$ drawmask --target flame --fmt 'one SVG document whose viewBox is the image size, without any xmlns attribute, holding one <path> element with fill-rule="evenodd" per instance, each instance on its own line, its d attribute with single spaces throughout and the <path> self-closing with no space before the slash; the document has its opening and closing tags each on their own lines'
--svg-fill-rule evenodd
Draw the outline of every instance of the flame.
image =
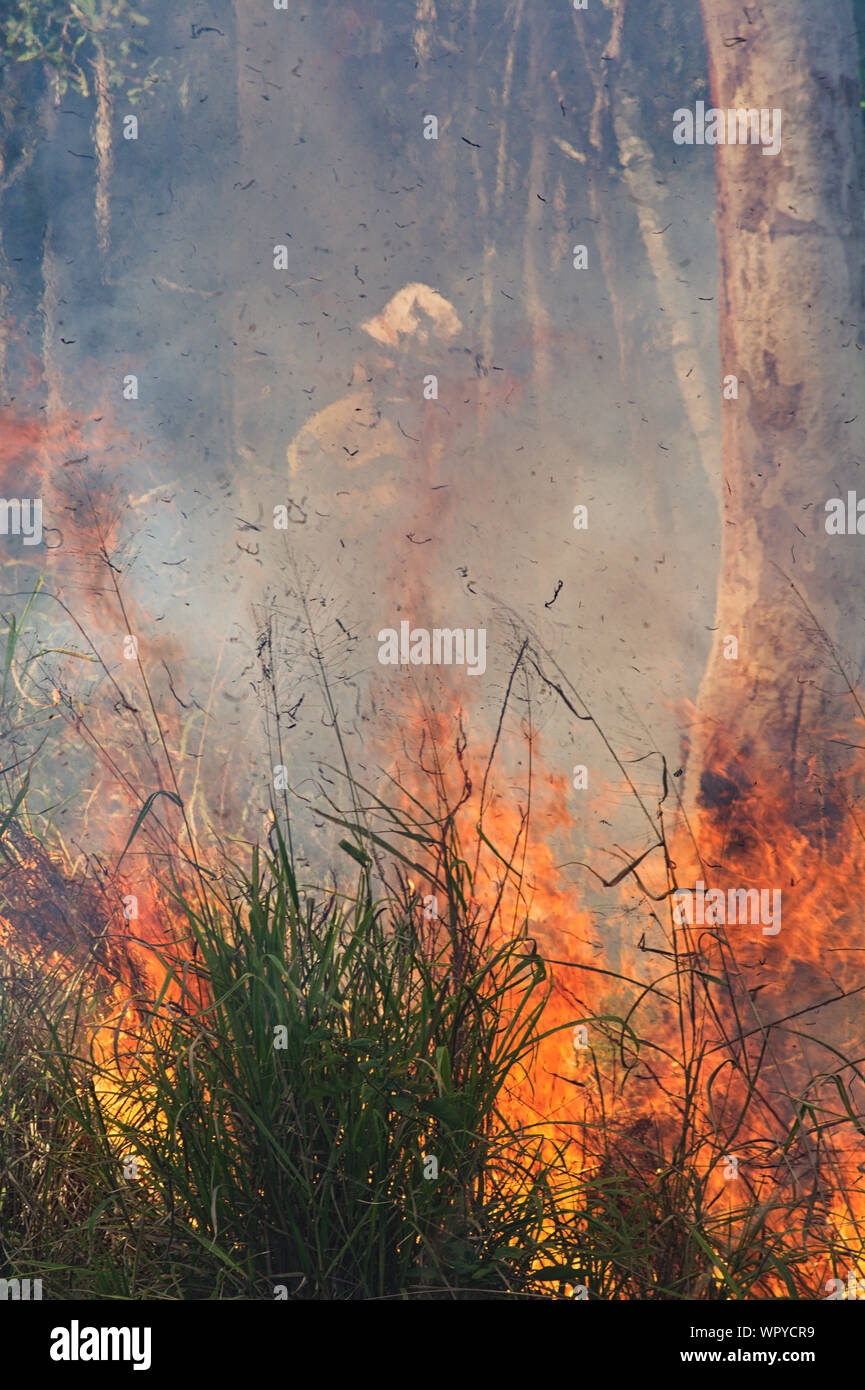
<svg viewBox="0 0 865 1390">
<path fill-rule="evenodd" d="M 502 1109 L 506 1122 L 530 1126 L 553 1143 L 568 1143 L 569 1168 L 591 1187 L 625 1176 L 643 1194 L 685 1190 L 688 1167 L 701 1178 L 704 1204 L 734 1233 L 758 1217 L 803 1269 L 807 1286 L 817 1298 L 838 1268 L 862 1272 L 865 1201 L 861 1077 L 861 959 L 865 944 L 859 912 L 865 843 L 854 813 L 833 829 L 831 848 L 792 825 L 786 782 L 761 773 L 758 792 L 720 813 L 705 804 L 689 822 L 680 806 L 659 813 L 659 845 L 629 871 L 613 876 L 602 918 L 593 885 L 571 880 L 558 847 L 574 838 L 566 778 L 544 767 L 542 740 L 524 727 L 519 731 L 521 782 L 507 761 L 492 776 L 485 752 L 471 748 L 464 692 L 437 690 L 435 715 L 417 692 L 400 713 L 391 776 L 420 802 L 433 787 L 439 813 L 452 813 L 461 844 L 473 846 L 472 904 L 476 932 L 502 938 L 523 927 L 552 971 L 552 989 L 540 1027 L 546 1033 L 530 1072 L 510 1077 Z M 778 932 L 757 922 L 676 921 L 673 891 L 694 888 L 702 880 L 708 890 L 780 890 L 783 908 Z M 764 1297 L 789 1293 L 781 1277 L 768 1269 L 754 1286 Z M 720 747 L 703 785 L 719 785 L 729 764 Z M 594 793 L 601 807 L 615 805 L 626 788 L 609 785 Z M 614 917 L 618 933 L 600 929 Z"/>
<path fill-rule="evenodd" d="M 811 1286 L 819 1291 L 838 1260 L 862 1273 L 863 1188 L 860 969 L 865 944 L 860 912 L 865 836 L 839 777 L 831 821 L 809 833 L 792 811 L 787 780 L 716 739 L 702 775 L 703 801 L 689 821 L 672 805 L 659 810 L 658 843 L 600 889 L 589 874 L 576 875 L 567 779 L 545 765 L 543 737 L 522 724 L 492 750 L 470 736 L 471 694 L 454 681 L 436 693 L 435 713 L 417 692 L 393 702 L 398 714 L 390 771 L 402 792 L 451 817 L 471 871 L 470 921 L 478 937 L 504 941 L 520 934 L 550 967 L 552 986 L 532 1067 L 509 1077 L 501 1105 L 504 1123 L 528 1125 L 550 1145 L 567 1144 L 571 1173 L 582 1176 L 589 1194 L 627 1178 L 635 1198 L 685 1189 L 689 1170 L 701 1176 L 704 1202 L 739 1231 L 754 1213 L 810 1262 Z M 0 422 L 0 486 L 13 494 L 27 469 L 45 490 L 47 522 L 60 538 L 47 549 L 48 576 L 84 605 L 76 649 L 57 645 L 53 678 L 42 690 L 11 674 L 33 720 L 64 720 L 67 756 L 78 773 L 87 749 L 89 794 L 75 814 L 95 830 L 87 847 L 70 843 L 63 863 L 14 823 L 5 832 L 7 904 L 0 931 L 51 969 L 72 955 L 90 960 L 110 984 L 110 1005 L 94 1043 L 107 1110 L 144 1039 L 158 1048 L 160 1032 L 152 1007 L 173 967 L 164 1008 L 202 1007 L 181 916 L 153 868 L 158 856 L 195 869 L 195 827 L 171 771 L 186 734 L 177 701 L 159 701 L 159 738 L 151 724 L 153 659 L 177 655 L 169 636 L 123 664 L 117 650 L 124 636 L 153 629 L 139 597 L 124 590 L 115 563 L 123 519 L 131 505 L 104 475 L 128 443 L 106 409 L 86 419 L 31 420 L 7 411 Z M 700 882 L 713 890 L 780 890 L 784 917 L 775 936 L 751 924 L 675 921 L 670 894 Z M 592 792 L 600 807 L 616 803 L 628 788 L 609 784 Z M 770 1269 L 757 1285 L 767 1295 L 785 1291 Z M 863 732 L 857 725 L 835 733 L 855 747 Z M 420 904 L 436 884 L 408 881 Z M 110 689 L 110 698 L 92 698 L 99 684 Z M 23 551 L 9 565 L 33 565 Z"/>
</svg>

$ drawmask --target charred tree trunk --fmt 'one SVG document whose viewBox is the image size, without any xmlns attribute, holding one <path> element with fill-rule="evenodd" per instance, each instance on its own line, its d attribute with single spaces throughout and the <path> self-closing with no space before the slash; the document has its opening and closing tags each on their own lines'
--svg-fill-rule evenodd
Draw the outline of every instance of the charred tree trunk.
<svg viewBox="0 0 865 1390">
<path fill-rule="evenodd" d="M 698 725 L 692 747 L 691 791 L 711 818 L 735 822 L 770 783 L 786 804 L 789 821 L 813 841 L 830 836 L 840 797 L 839 739 L 856 712 L 850 690 L 865 670 L 865 537 L 826 534 L 826 502 L 860 483 L 865 433 L 865 361 L 861 323 L 863 279 L 863 145 L 854 20 L 850 0 L 818 7 L 801 0 L 768 0 L 745 11 L 732 0 L 702 0 L 713 107 L 781 110 L 781 150 L 772 156 L 753 144 L 719 144 L 715 152 L 720 273 L 721 374 L 738 378 L 738 399 L 722 400 L 723 491 L 722 563 L 714 647 L 700 688 Z"/>
</svg>

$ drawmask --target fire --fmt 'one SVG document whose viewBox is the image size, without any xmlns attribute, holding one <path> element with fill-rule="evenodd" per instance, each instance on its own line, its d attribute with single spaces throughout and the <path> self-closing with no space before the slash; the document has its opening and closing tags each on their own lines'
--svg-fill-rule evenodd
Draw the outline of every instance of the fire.
<svg viewBox="0 0 865 1390">
<path fill-rule="evenodd" d="M 815 1229 L 832 1232 L 852 1267 L 861 1268 L 864 1213 L 861 1047 L 861 960 L 865 939 L 858 909 L 865 861 L 865 848 L 852 804 L 843 815 L 843 778 L 834 779 L 835 814 L 815 823 L 810 833 L 794 820 L 785 771 L 754 766 L 749 785 L 737 794 L 717 794 L 730 786 L 729 769 L 743 762 L 719 741 L 716 762 L 703 773 L 703 791 L 693 838 L 680 836 L 677 846 L 680 884 L 700 873 L 721 891 L 735 888 L 772 889 L 784 903 L 779 930 L 770 934 L 734 926 L 683 929 L 709 974 L 719 973 L 725 981 L 724 1032 L 713 1044 L 715 1055 L 722 1053 L 722 1039 L 733 1039 L 745 1065 L 765 1060 L 746 1134 L 753 1144 L 766 1135 L 769 1153 L 768 1179 L 812 1204 Z"/>
<path fill-rule="evenodd" d="M 865 862 L 865 844 L 852 814 L 843 831 L 836 826 L 831 853 L 791 825 L 783 789 L 762 778 L 758 795 L 722 816 L 706 805 L 688 822 L 681 806 L 659 808 L 659 844 L 604 890 L 627 926 L 620 943 L 602 941 L 590 874 L 577 884 L 566 876 L 559 847 L 573 838 L 566 778 L 544 768 L 541 738 L 522 727 L 519 782 L 501 748 L 495 770 L 484 749 L 469 746 L 466 681 L 458 696 L 437 694 L 437 714 L 431 715 L 419 696 L 413 713 L 399 715 L 400 747 L 393 764 L 393 779 L 420 802 L 434 788 L 437 819 L 452 816 L 462 844 L 473 846 L 471 915 L 480 936 L 508 935 L 525 928 L 528 942 L 551 965 L 552 989 L 541 1024 L 544 1036 L 530 1073 L 511 1077 L 503 1110 L 505 1120 L 530 1125 L 552 1143 L 568 1143 L 571 1172 L 582 1173 L 589 1191 L 630 1183 L 638 1201 L 685 1199 L 689 1170 L 699 1176 L 704 1206 L 733 1233 L 757 1219 L 799 1263 L 815 1297 L 840 1267 L 863 1270 L 863 1180 L 860 965 L 865 942 L 856 910 Z M 738 921 L 715 909 L 688 915 L 675 907 L 704 882 L 703 904 L 724 901 L 758 908 Z M 767 1297 L 788 1292 L 781 1277 L 768 1268 L 758 1285 Z M 624 788 L 608 787 L 596 793 L 602 805 L 615 805 Z M 777 906 L 777 922 L 758 913 L 767 903 Z M 719 1287 L 730 1281 L 719 1267 Z"/>
<path fill-rule="evenodd" d="M 93 1004 L 79 1045 L 94 1060 L 96 1088 L 108 1110 L 142 1044 L 158 1045 L 163 1010 L 202 1006 L 184 917 L 170 891 L 171 875 L 158 869 L 171 864 L 180 884 L 194 893 L 202 871 L 202 848 L 192 834 L 192 788 L 181 789 L 184 745 L 190 740 L 181 720 L 181 703 L 154 685 L 161 664 L 178 659 L 178 642 L 167 632 L 153 638 L 153 623 L 125 576 L 119 552 L 137 501 L 123 495 L 116 461 L 132 447 L 107 406 L 98 406 L 88 418 L 60 416 L 37 418 L 6 409 L 0 417 L 0 487 L 6 497 L 27 490 L 41 499 L 45 545 L 8 547 L 6 568 L 20 570 L 10 587 L 25 597 L 15 617 L 7 616 L 2 728 L 7 801 L 15 810 L 3 832 L 3 909 L 0 936 L 14 946 L 18 964 L 81 979 Z M 57 808 L 49 851 L 37 825 L 29 821 L 40 801 L 27 795 L 33 782 L 43 803 Z"/>
<path fill-rule="evenodd" d="M 423 805 L 429 836 L 452 829 L 463 854 L 469 894 L 458 910 L 479 944 L 519 938 L 549 966 L 551 988 L 532 1065 L 509 1077 L 501 1103 L 502 1123 L 527 1126 L 547 1144 L 566 1148 L 571 1174 L 582 1177 L 587 1205 L 615 1202 L 618 1217 L 653 1212 L 672 1258 L 687 1235 L 675 1223 L 691 1202 L 734 1235 L 756 1220 L 807 1267 L 806 1280 L 817 1293 L 838 1265 L 862 1271 L 863 1182 L 860 965 L 865 945 L 858 907 L 865 863 L 865 839 L 838 779 L 831 813 L 812 835 L 791 810 L 788 781 L 716 739 L 712 760 L 702 771 L 702 801 L 688 818 L 659 788 L 656 843 L 638 847 L 617 873 L 595 871 L 578 849 L 566 777 L 545 765 L 543 737 L 526 722 L 501 724 L 493 737 L 472 728 L 473 682 L 450 673 L 451 684 L 436 689 L 434 714 L 419 690 L 398 701 L 391 774 L 381 799 L 394 794 L 416 814 Z M 50 855 L 14 816 L 6 827 L 3 935 L 46 969 L 91 967 L 108 992 L 91 1043 L 107 1114 L 143 1049 L 158 1049 L 166 1010 L 207 1010 L 187 929 L 163 867 L 180 866 L 186 892 L 218 883 L 195 832 L 206 817 L 208 787 L 179 770 L 190 735 L 172 680 L 154 697 L 154 668 L 177 654 L 169 636 L 125 652 L 124 641 L 153 627 L 136 594 L 127 591 L 115 548 L 132 498 L 122 504 L 97 471 L 123 437 L 105 420 L 39 422 L 8 416 L 1 436 L 0 479 L 8 492 L 25 459 L 46 493 L 49 529 L 62 516 L 46 567 L 65 617 L 54 622 L 51 678 L 34 679 L 33 651 L 12 650 L 6 685 L 36 726 L 65 732 L 43 783 L 58 805 L 86 772 L 87 789 L 61 853 Z M 434 923 L 454 908 L 432 865 L 408 879 L 408 892 L 423 920 Z M 626 782 L 593 789 L 599 807 L 615 806 L 630 791 Z M 739 902 L 772 903 L 773 916 L 735 918 Z M 24 772 L 6 777 L 10 803 L 26 805 Z M 777 1274 L 767 1266 L 755 1285 L 769 1295 L 785 1292 Z M 7 747 L 24 755 L 29 746 L 14 720 L 6 732 Z M 63 597 L 75 592 L 83 606 L 79 619 Z M 713 1276 L 721 1289 L 732 1277 L 719 1263 Z M 856 727 L 841 732 L 851 747 L 862 738 Z"/>
</svg>

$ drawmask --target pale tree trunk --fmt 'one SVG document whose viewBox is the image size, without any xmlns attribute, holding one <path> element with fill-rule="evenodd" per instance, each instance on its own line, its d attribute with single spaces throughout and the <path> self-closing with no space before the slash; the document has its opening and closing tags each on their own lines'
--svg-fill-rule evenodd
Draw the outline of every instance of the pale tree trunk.
<svg viewBox="0 0 865 1390">
<path fill-rule="evenodd" d="M 701 351 L 703 334 L 692 279 L 695 269 L 681 225 L 681 193 L 676 194 L 669 170 L 661 167 L 647 130 L 644 75 L 647 59 L 635 2 L 607 0 L 603 24 L 588 26 L 582 13 L 573 12 L 574 31 L 595 96 L 586 132 L 593 155 L 588 173 L 593 229 L 619 347 L 619 371 L 628 396 L 657 403 L 656 358 L 662 355 L 684 411 L 677 451 L 678 466 L 691 472 L 699 464 L 715 505 L 720 505 L 721 456 L 714 356 Z M 653 531 L 677 552 L 693 535 L 693 517 L 680 500 L 681 476 L 647 467 L 642 481 L 645 512 Z M 680 17 L 667 8 L 654 20 L 669 44 L 672 26 L 694 62 L 699 54 L 694 25 L 683 29 Z M 682 644 L 679 615 L 673 607 L 655 619 L 669 625 L 655 630 L 655 641 L 673 653 L 689 652 Z M 628 416 L 631 449 L 636 459 L 644 453 L 642 410 Z M 585 162 L 585 155 L 558 142 L 560 148 Z M 686 439 L 689 426 L 693 435 L 693 450 Z M 698 200 L 701 190 L 692 186 L 691 197 Z M 564 105 L 565 91 L 559 88 L 559 99 Z"/>
<path fill-rule="evenodd" d="M 14 368 L 10 366 L 10 345 L 14 337 L 23 333 L 22 322 L 28 310 L 19 298 L 20 286 L 17 268 L 7 252 L 9 199 L 17 182 L 28 177 L 41 144 L 48 138 L 57 96 L 49 79 L 46 91 L 37 94 L 38 83 L 31 64 L 7 64 L 0 79 L 0 99 L 3 103 L 5 119 L 11 124 L 16 112 L 34 112 L 31 138 L 22 144 L 17 156 L 10 159 L 5 143 L 0 143 L 0 386 L 5 394 L 13 395 L 20 388 L 14 377 Z"/>
<path fill-rule="evenodd" d="M 720 272 L 721 373 L 738 377 L 738 400 L 722 401 L 723 490 L 722 565 L 717 604 L 715 643 L 702 683 L 691 754 L 690 788 L 708 814 L 735 822 L 748 795 L 763 795 L 770 784 L 787 804 L 789 821 L 815 840 L 829 833 L 839 798 L 839 745 L 856 712 L 841 668 L 855 685 L 865 666 L 865 537 L 827 535 L 825 502 L 858 486 L 865 494 L 865 354 L 862 341 L 863 237 L 863 145 L 855 29 L 850 0 L 815 6 L 808 0 L 767 0 L 744 9 L 738 0 L 702 0 L 713 107 L 782 110 L 782 149 L 773 157 L 756 146 L 719 145 L 715 151 Z"/>
<path fill-rule="evenodd" d="M 107 259 L 110 247 L 110 185 L 113 166 L 112 132 L 111 127 L 111 104 L 108 67 L 105 51 L 101 43 L 95 43 L 96 55 L 93 63 L 96 110 L 92 134 L 97 163 L 95 198 L 95 214 L 98 246 L 103 258 Z M 107 277 L 108 267 L 106 263 L 103 267 L 103 274 Z"/>
<path fill-rule="evenodd" d="M 58 320 L 63 318 L 62 263 L 55 252 L 53 219 L 47 218 L 44 226 L 41 257 L 42 273 L 42 292 L 39 304 L 39 315 L 42 322 L 41 369 L 45 392 L 45 404 L 49 419 L 59 418 L 65 406 L 65 383 L 60 340 L 63 331 Z M 51 73 L 46 71 L 47 88 L 43 104 L 43 113 L 39 122 L 39 137 L 48 145 L 56 139 L 58 110 L 61 104 L 59 86 Z"/>
</svg>

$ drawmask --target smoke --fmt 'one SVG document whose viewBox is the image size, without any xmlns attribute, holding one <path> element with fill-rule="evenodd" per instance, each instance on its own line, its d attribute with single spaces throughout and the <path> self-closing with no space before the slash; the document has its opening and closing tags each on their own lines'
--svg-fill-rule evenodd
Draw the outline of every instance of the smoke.
<svg viewBox="0 0 865 1390">
<path fill-rule="evenodd" d="M 59 103 L 32 73 L 34 158 L 5 197 L 3 256 L 14 269 L 7 306 L 42 374 L 26 405 L 38 414 L 53 404 L 83 419 L 110 401 L 119 445 L 101 460 L 119 500 L 123 585 L 149 618 L 142 646 L 171 638 L 174 687 L 202 724 L 194 747 L 219 772 L 223 821 L 254 806 L 263 823 L 273 784 L 259 646 L 271 623 L 293 784 L 305 783 L 334 749 L 320 666 L 333 682 L 348 750 L 371 765 L 388 761 L 381 714 L 388 701 L 375 634 L 401 624 L 487 632 L 484 676 L 470 684 L 472 737 L 490 739 L 523 630 L 535 633 L 576 682 L 621 751 L 639 756 L 656 747 L 677 759 L 685 701 L 694 696 L 710 642 L 718 525 L 669 354 L 682 325 L 667 323 L 626 179 L 605 169 L 588 143 L 590 70 L 572 15 L 521 18 L 511 34 L 493 6 L 480 6 L 470 33 L 448 13 L 397 6 L 389 19 L 327 3 L 305 14 L 214 5 L 204 31 L 161 0 L 149 6 L 142 59 L 171 61 L 168 76 L 132 105 L 121 87 L 113 94 L 113 166 L 99 206 L 90 139 L 95 100 L 68 89 Z M 648 69 L 634 115 L 677 209 L 663 245 L 694 310 L 694 351 L 712 380 L 716 246 L 705 216 L 713 176 L 673 146 Z M 532 706 L 551 772 L 569 781 L 576 761 L 602 780 L 610 770 L 562 706 L 541 687 Z M 619 242 L 612 248 L 595 216 L 600 195 Z M 630 375 L 622 335 L 638 343 L 639 378 Z M 135 109 L 139 138 L 123 139 L 123 115 Z M 574 244 L 586 246 L 587 269 L 575 269 Z M 587 529 L 574 529 L 574 507 L 587 508 Z M 428 114 L 436 115 L 438 139 L 425 139 Z M 585 808 L 576 794 L 569 810 L 579 824 Z M 137 378 L 137 397 L 123 397 L 128 375 Z"/>
</svg>

